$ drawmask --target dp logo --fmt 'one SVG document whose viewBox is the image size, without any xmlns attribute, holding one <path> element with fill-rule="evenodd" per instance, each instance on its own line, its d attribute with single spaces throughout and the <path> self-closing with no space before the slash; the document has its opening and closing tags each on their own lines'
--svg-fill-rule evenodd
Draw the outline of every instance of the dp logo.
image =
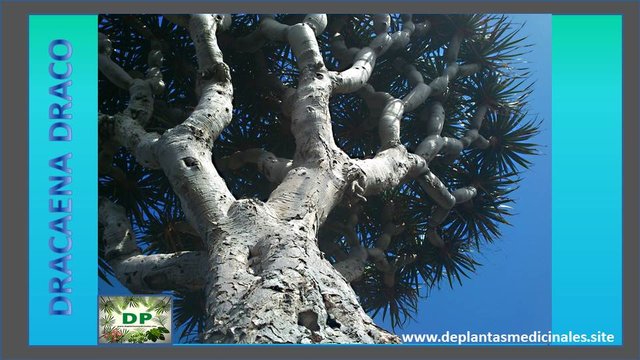
<svg viewBox="0 0 640 360">
<path fill-rule="evenodd" d="M 99 296 L 99 343 L 130 343 L 134 344 L 149 343 L 171 343 L 171 317 L 172 301 L 170 296 L 132 296 Z"/>
<path fill-rule="evenodd" d="M 145 312 L 137 314 L 133 313 L 125 313 L 127 312 L 123 313 L 123 318 L 122 320 L 123 324 L 137 324 L 144 325 L 146 321 L 150 321 L 153 317 L 151 313 L 147 313 Z"/>
</svg>

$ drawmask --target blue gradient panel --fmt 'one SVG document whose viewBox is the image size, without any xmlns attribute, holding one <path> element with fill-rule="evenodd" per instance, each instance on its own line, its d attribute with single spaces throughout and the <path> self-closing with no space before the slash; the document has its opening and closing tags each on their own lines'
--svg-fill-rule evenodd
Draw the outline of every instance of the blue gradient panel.
<svg viewBox="0 0 640 360">
<path fill-rule="evenodd" d="M 29 17 L 29 345 L 93 345 L 97 343 L 97 107 L 97 16 L 59 16 L 39 15 Z M 50 164 L 50 160 L 70 154 L 68 158 Z M 57 184 L 62 185 L 52 194 L 51 188 Z M 62 118 L 64 113 L 71 118 Z M 67 220 L 55 222 L 63 217 Z"/>
<path fill-rule="evenodd" d="M 552 72 L 552 250 L 552 325 L 554 333 L 596 333 L 600 331 L 615 335 L 614 345 L 622 345 L 622 78 L 622 17 L 617 15 L 561 16 L 553 15 Z M 599 341 L 596 345 L 612 344 Z M 589 345 L 573 343 L 563 345 Z"/>
</svg>

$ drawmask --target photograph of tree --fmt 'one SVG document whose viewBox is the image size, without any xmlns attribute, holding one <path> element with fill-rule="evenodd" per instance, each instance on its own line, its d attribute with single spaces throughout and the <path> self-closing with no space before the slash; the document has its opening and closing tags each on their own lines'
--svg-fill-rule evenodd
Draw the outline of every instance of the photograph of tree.
<svg viewBox="0 0 640 360">
<path fill-rule="evenodd" d="M 371 344 L 402 343 L 394 330 L 419 315 L 417 304 L 425 289 L 460 284 L 465 277 L 472 277 L 478 265 L 477 253 L 501 236 L 513 213 L 514 193 L 540 149 L 535 140 L 542 123 L 527 104 L 533 83 L 525 57 L 531 45 L 508 16 L 491 14 L 440 15 L 404 14 L 232 14 L 204 14 L 196 15 L 101 15 L 99 19 L 99 276 L 106 283 L 134 294 L 172 294 L 175 341 L 206 343 L 360 343 Z M 391 330 L 375 323 L 380 316 L 390 322 Z"/>
</svg>

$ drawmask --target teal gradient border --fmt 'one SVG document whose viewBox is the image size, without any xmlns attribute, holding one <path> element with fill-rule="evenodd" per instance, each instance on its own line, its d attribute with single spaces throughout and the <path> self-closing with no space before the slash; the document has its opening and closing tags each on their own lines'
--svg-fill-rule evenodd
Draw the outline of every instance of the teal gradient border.
<svg viewBox="0 0 640 360">
<path fill-rule="evenodd" d="M 591 345 L 622 345 L 622 15 L 553 15 L 552 20 L 553 31 L 552 56 L 552 319 L 553 333 L 595 333 L 602 331 L 615 336 L 615 343 L 598 342 Z M 584 343 L 558 344 L 559 345 L 590 345 Z"/>
<path fill-rule="evenodd" d="M 97 291 L 98 287 L 97 266 L 97 100 L 97 15 L 31 15 L 29 19 L 29 345 L 97 345 Z M 69 224 L 73 240 L 68 267 L 72 270 L 71 293 L 67 295 L 72 302 L 72 315 L 49 315 L 49 302 L 55 295 L 49 293 L 50 278 L 64 274 L 49 268 L 49 262 L 65 254 L 57 254 L 49 249 L 49 239 L 53 233 L 49 228 L 49 221 L 59 218 L 61 214 L 49 213 L 49 189 L 52 184 L 48 176 L 64 175 L 61 171 L 49 168 L 49 160 L 70 152 L 72 156 L 68 163 L 72 170 L 72 183 L 65 188 L 72 190 L 72 218 Z M 49 55 L 49 43 L 55 39 L 64 39 L 72 43 L 73 52 L 69 60 L 73 68 L 68 94 L 72 96 L 71 119 L 65 121 L 72 126 L 72 141 L 49 141 L 49 128 L 53 121 L 49 119 L 49 105 L 62 99 L 49 95 L 49 87 L 64 81 L 52 78 L 49 74 L 49 64 L 53 61 Z M 65 70 L 64 65 L 57 64 L 56 71 L 61 72 Z M 66 197 L 53 196 L 54 201 L 61 199 L 66 205 Z"/>
</svg>

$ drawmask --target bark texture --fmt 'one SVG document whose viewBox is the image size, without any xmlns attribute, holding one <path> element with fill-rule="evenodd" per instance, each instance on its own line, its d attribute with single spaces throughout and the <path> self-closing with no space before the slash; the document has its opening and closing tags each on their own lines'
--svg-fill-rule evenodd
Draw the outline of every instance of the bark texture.
<svg viewBox="0 0 640 360">
<path fill-rule="evenodd" d="M 377 327 L 362 309 L 353 291 L 343 277 L 322 255 L 317 245 L 316 235 L 306 218 L 283 220 L 267 205 L 251 200 L 235 202 L 229 212 L 229 216 L 215 235 L 219 240 L 215 242 L 210 252 L 210 261 L 217 269 L 216 276 L 207 289 L 209 296 L 208 310 L 211 315 L 205 341 L 220 343 L 389 343 L 398 342 L 398 338 Z"/>
</svg>

